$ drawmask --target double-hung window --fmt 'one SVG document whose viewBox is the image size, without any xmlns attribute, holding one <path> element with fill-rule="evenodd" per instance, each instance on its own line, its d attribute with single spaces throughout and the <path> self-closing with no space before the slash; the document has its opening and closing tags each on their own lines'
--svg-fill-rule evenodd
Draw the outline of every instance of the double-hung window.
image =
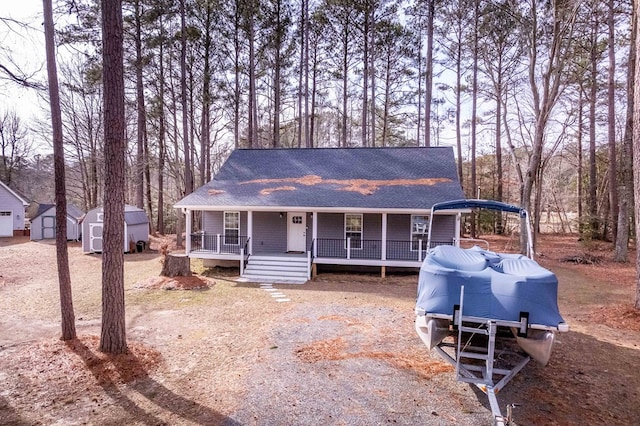
<svg viewBox="0 0 640 426">
<path fill-rule="evenodd" d="M 362 249 L 362 240 L 363 218 L 362 214 L 345 214 L 345 245 L 346 243 L 346 239 L 350 238 L 350 247 L 353 249 Z"/>
<path fill-rule="evenodd" d="M 425 250 L 428 238 L 428 234 L 429 216 L 423 215 L 411 215 L 411 232 L 412 250 L 417 251 L 419 246 L 419 240 L 422 240 L 422 250 Z"/>
<path fill-rule="evenodd" d="M 224 212 L 224 244 L 239 245 L 240 217 L 240 212 Z"/>
</svg>

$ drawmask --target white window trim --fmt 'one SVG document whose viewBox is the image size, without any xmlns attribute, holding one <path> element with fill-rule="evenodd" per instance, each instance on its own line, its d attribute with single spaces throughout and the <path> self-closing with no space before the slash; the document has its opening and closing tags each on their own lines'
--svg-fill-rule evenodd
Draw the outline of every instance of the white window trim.
<svg viewBox="0 0 640 426">
<path fill-rule="evenodd" d="M 239 211 L 225 211 L 224 210 L 222 219 L 223 223 L 222 229 L 223 229 L 222 237 L 223 237 L 224 244 L 229 245 L 240 245 L 240 239 L 241 219 L 241 215 Z M 238 233 L 236 239 L 237 237 L 237 243 L 229 243 L 225 240 L 227 240 L 226 231 L 228 229 L 235 229 L 233 228 L 227 228 L 226 225 L 226 215 L 229 214 L 237 214 L 238 218 L 238 227 L 237 229 Z"/>
<path fill-rule="evenodd" d="M 360 247 L 355 247 L 351 246 L 352 251 L 353 250 L 362 250 L 363 248 L 363 231 L 364 225 L 363 214 L 361 213 L 345 213 L 344 216 L 344 233 L 343 233 L 345 241 L 345 250 L 347 247 L 347 216 L 359 216 L 360 218 L 361 227 L 360 234 Z M 355 233 L 356 232 L 350 231 L 351 233 Z"/>
<path fill-rule="evenodd" d="M 414 248 L 414 235 L 424 235 L 423 244 L 428 240 L 428 236 L 430 216 L 426 214 L 412 214 L 410 217 L 410 235 L 409 239 L 411 243 L 410 244 L 410 251 L 414 252 L 418 252 L 417 244 L 416 240 L 416 248 Z M 424 231 L 423 233 L 418 232 L 414 232 L 414 217 L 418 216 L 423 216 L 426 220 Z"/>
</svg>

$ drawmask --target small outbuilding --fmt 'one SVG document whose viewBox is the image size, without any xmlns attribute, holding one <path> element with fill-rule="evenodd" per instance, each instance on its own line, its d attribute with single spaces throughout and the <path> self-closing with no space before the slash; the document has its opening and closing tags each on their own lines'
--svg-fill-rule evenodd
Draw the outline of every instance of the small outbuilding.
<svg viewBox="0 0 640 426">
<path fill-rule="evenodd" d="M 134 251 L 139 247 L 143 248 L 148 247 L 149 241 L 149 220 L 146 212 L 142 209 L 129 205 L 125 205 L 124 220 L 124 235 L 123 248 L 124 252 L 130 252 Z M 89 211 L 85 216 L 82 222 L 82 245 L 84 253 L 89 253 L 102 252 L 103 248 L 102 242 L 104 213 L 103 208 L 99 207 Z"/>
<path fill-rule="evenodd" d="M 30 220 L 31 224 L 30 239 L 32 240 L 55 239 L 56 235 L 56 204 L 39 204 L 36 212 Z M 71 204 L 67 204 L 67 240 L 80 240 L 82 234 L 81 223 L 84 213 L 78 208 Z"/>
<path fill-rule="evenodd" d="M 20 195 L 0 180 L 0 237 L 4 237 L 23 234 L 25 230 L 25 210 L 29 203 L 25 198 Z"/>
</svg>

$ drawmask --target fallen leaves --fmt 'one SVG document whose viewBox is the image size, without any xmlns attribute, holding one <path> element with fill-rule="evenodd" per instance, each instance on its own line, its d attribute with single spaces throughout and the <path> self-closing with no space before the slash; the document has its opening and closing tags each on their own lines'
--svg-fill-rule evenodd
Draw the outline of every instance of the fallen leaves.
<svg viewBox="0 0 640 426">
<path fill-rule="evenodd" d="M 165 277 L 163 276 L 151 277 L 143 281 L 139 282 L 135 285 L 135 288 L 148 289 L 177 290 L 203 290 L 211 287 L 216 283 L 208 279 L 193 275 L 194 276 L 188 276 Z"/>
</svg>

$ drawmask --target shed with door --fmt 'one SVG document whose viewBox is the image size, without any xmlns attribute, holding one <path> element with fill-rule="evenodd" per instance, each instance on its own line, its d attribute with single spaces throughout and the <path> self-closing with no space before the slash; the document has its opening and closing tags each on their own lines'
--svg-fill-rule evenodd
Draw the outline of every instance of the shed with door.
<svg viewBox="0 0 640 426">
<path fill-rule="evenodd" d="M 30 240 L 56 239 L 56 204 L 39 204 L 36 212 L 30 220 L 31 223 Z M 66 215 L 67 221 L 67 240 L 80 240 L 82 234 L 81 223 L 84 213 L 78 208 L 68 202 Z"/>
<path fill-rule="evenodd" d="M 123 248 L 124 252 L 130 252 L 135 251 L 138 246 L 148 247 L 149 241 L 149 220 L 145 211 L 137 207 L 129 205 L 125 205 L 124 220 L 124 233 Z M 103 249 L 103 234 L 104 212 L 102 206 L 89 211 L 82 222 L 82 245 L 84 253 L 100 253 Z"/>
</svg>

